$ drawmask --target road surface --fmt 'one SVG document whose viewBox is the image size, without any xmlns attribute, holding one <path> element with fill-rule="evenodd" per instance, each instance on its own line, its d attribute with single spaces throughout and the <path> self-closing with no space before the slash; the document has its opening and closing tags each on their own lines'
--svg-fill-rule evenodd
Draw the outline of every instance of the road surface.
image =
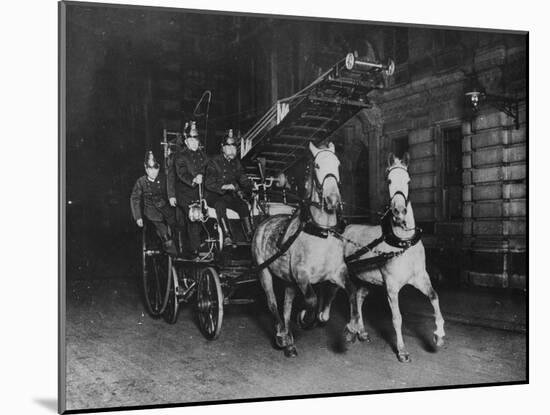
<svg viewBox="0 0 550 415">
<path fill-rule="evenodd" d="M 446 345 L 436 352 L 430 344 L 435 323 L 424 315 L 410 312 L 411 305 L 402 304 L 404 339 L 412 358 L 412 363 L 399 363 L 393 350 L 394 338 L 390 312 L 382 292 L 377 290 L 368 297 L 365 311 L 366 327 L 372 339 L 370 343 L 355 343 L 345 351 L 340 340 L 347 313 L 345 297 L 340 294 L 329 324 L 308 331 L 293 329 L 299 354 L 296 358 L 285 358 L 283 352 L 273 347 L 273 323 L 263 301 L 255 305 L 227 307 L 220 338 L 209 342 L 200 334 L 190 306 L 182 308 L 176 324 L 170 325 L 161 319 L 155 320 L 146 314 L 139 295 L 139 281 L 116 280 L 93 282 L 82 281 L 70 283 L 67 289 L 67 409 L 80 409 L 250 398 L 441 386 L 525 381 L 526 377 L 526 335 L 522 333 L 485 328 L 446 321 Z M 464 308 L 470 306 L 465 298 Z M 429 307 L 428 300 L 420 298 Z"/>
</svg>

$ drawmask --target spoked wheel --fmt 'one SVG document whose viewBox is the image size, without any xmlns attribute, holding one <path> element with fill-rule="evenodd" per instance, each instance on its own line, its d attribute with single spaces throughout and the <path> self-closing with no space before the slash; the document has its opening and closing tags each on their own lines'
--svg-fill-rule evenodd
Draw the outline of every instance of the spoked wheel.
<svg viewBox="0 0 550 415">
<path fill-rule="evenodd" d="M 170 324 L 175 324 L 177 320 L 179 306 L 178 291 L 179 291 L 178 276 L 175 268 L 172 268 L 172 277 L 170 278 L 169 289 L 168 301 L 165 309 L 163 315 L 164 319 Z"/>
<path fill-rule="evenodd" d="M 148 312 L 154 317 L 160 316 L 164 311 L 168 302 L 170 286 L 170 280 L 172 277 L 172 260 L 170 256 L 165 253 L 159 245 L 155 246 L 149 243 L 152 238 L 148 236 L 147 230 L 144 226 L 143 235 L 143 279 L 144 297 Z"/>
<path fill-rule="evenodd" d="M 200 330 L 207 339 L 212 340 L 216 339 L 219 335 L 221 330 L 223 318 L 223 308 L 224 298 L 220 281 L 217 271 L 211 267 L 207 267 L 201 271 L 198 279 L 197 294 L 197 311 Z"/>
</svg>

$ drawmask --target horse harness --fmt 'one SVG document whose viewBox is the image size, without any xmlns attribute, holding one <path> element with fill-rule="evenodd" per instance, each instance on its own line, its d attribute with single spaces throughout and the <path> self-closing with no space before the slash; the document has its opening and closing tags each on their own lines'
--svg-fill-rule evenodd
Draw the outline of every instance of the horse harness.
<svg viewBox="0 0 550 415">
<path fill-rule="evenodd" d="M 323 187 L 326 180 L 331 177 L 334 178 L 339 187 L 341 183 L 339 177 L 332 173 L 326 174 L 321 182 L 318 180 L 317 175 L 311 172 L 311 165 L 314 169 L 319 167 L 316 161 L 317 157 L 322 153 L 327 152 L 334 155 L 333 151 L 327 150 L 320 150 L 311 162 L 307 164 L 306 170 L 306 174 L 311 174 L 312 178 L 312 188 L 309 195 L 307 196 L 310 200 L 306 203 L 324 211 Z M 321 202 L 315 202 L 311 200 L 311 192 L 315 191 L 320 201 Z"/>
<path fill-rule="evenodd" d="M 267 267 L 287 252 L 294 242 L 302 232 L 325 239 L 331 234 L 337 238 L 342 239 L 341 233 L 345 227 L 345 223 L 339 219 L 336 226 L 328 228 L 322 227 L 316 224 L 308 213 L 307 204 L 303 204 L 300 208 L 296 210 L 290 218 L 287 225 L 281 230 L 276 245 L 279 251 L 256 267 L 251 271 L 255 273 Z M 293 219 L 299 216 L 300 219 L 298 227 L 294 233 L 288 237 L 285 242 L 284 238 Z"/>
<path fill-rule="evenodd" d="M 421 238 L 422 232 L 422 228 L 415 227 L 415 232 L 411 238 L 404 239 L 399 237 L 394 233 L 391 221 L 392 217 L 389 206 L 382 216 L 381 221 L 382 235 L 365 246 L 360 247 L 357 251 L 352 254 L 345 257 L 344 260 L 348 266 L 379 266 L 391 259 L 400 256 L 407 250 L 418 243 Z M 386 252 L 380 252 L 374 248 L 384 242 L 395 248 L 400 248 L 400 251 Z M 390 204 L 396 196 L 402 196 L 406 206 L 410 201 L 408 195 L 405 195 L 402 191 L 398 190 L 394 194 L 390 196 Z M 399 169 L 407 171 L 406 167 L 398 166 L 392 166 L 386 172 L 387 176 L 392 170 Z M 376 256 L 359 260 L 359 258 L 367 252 L 374 252 Z M 358 246 L 357 243 L 342 236 L 346 241 Z"/>
<path fill-rule="evenodd" d="M 408 205 L 410 201 L 408 195 L 405 195 L 402 191 L 398 190 L 392 195 L 390 195 L 390 204 L 391 206 L 391 201 L 397 196 L 402 196 L 405 202 L 405 205 Z M 398 169 L 403 170 L 408 173 L 408 171 L 405 167 L 399 166 L 393 166 L 389 168 L 388 168 L 386 172 L 386 177 L 388 177 L 390 172 Z"/>
<path fill-rule="evenodd" d="M 343 259 L 348 266 L 372 266 L 379 265 L 401 255 L 407 250 L 418 243 L 421 239 L 422 229 L 416 226 L 415 232 L 411 238 L 403 239 L 394 234 L 391 222 L 391 213 L 388 207 L 381 219 L 382 235 L 367 245 L 362 247 L 352 254 Z M 345 242 L 350 242 L 358 247 L 357 243 L 343 236 L 345 223 L 338 214 L 337 224 L 332 227 L 322 227 L 315 223 L 308 209 L 309 205 L 319 208 L 323 208 L 322 203 L 309 201 L 302 201 L 302 206 L 294 212 L 290 218 L 287 226 L 281 231 L 277 243 L 278 252 L 250 271 L 257 272 L 267 267 L 283 255 L 287 251 L 302 232 L 325 239 L 331 235 Z M 339 185 L 339 180 L 333 173 L 325 175 L 321 184 L 313 174 L 313 187 L 322 202 L 322 188 L 325 180 L 329 177 L 334 177 Z M 300 219 L 298 227 L 294 233 L 284 242 L 284 237 L 293 219 L 299 215 Z M 402 249 L 400 251 L 388 252 L 378 251 L 374 248 L 384 242 L 393 247 Z M 409 197 L 400 191 L 396 191 L 391 197 L 390 202 L 395 196 L 400 195 L 405 199 L 405 203 L 409 204 Z M 377 256 L 360 260 L 359 258 L 367 252 L 378 254 Z M 404 168 L 399 166 L 391 168 L 388 172 L 396 168 Z M 312 163 L 315 165 L 315 158 Z"/>
<path fill-rule="evenodd" d="M 415 228 L 415 232 L 411 238 L 404 239 L 397 236 L 393 231 L 391 220 L 391 214 L 388 208 L 381 219 L 382 235 L 365 246 L 362 247 L 352 254 L 345 257 L 344 259 L 347 265 L 362 266 L 367 266 L 380 265 L 391 259 L 401 255 L 411 247 L 415 245 L 420 241 L 422 233 L 422 229 L 418 227 Z M 388 252 L 380 252 L 374 248 L 384 242 L 393 247 L 402 249 L 400 251 Z M 359 258 L 367 252 L 372 252 L 378 254 L 376 256 L 359 260 Z M 357 243 L 341 236 L 348 242 L 358 245 Z"/>
<path fill-rule="evenodd" d="M 252 272 L 256 273 L 265 268 L 284 255 L 302 232 L 325 239 L 331 234 L 341 239 L 345 224 L 338 215 L 337 224 L 333 227 L 323 227 L 316 224 L 309 212 L 309 206 L 313 206 L 320 209 L 324 209 L 323 202 L 323 185 L 327 178 L 332 177 L 336 180 L 337 184 L 340 185 L 339 177 L 332 173 L 326 174 L 320 183 L 316 174 L 312 173 L 310 169 L 311 164 L 314 168 L 318 168 L 316 160 L 319 154 L 326 152 L 334 153 L 329 150 L 321 150 L 315 156 L 312 162 L 308 165 L 306 170 L 312 177 L 312 191 L 316 192 L 321 202 L 315 202 L 311 201 L 311 191 L 306 202 L 302 199 L 300 208 L 296 210 L 290 218 L 287 225 L 280 233 L 277 243 L 278 252 L 254 268 Z M 295 232 L 285 241 L 283 241 L 292 220 L 299 215 L 299 225 Z"/>
</svg>

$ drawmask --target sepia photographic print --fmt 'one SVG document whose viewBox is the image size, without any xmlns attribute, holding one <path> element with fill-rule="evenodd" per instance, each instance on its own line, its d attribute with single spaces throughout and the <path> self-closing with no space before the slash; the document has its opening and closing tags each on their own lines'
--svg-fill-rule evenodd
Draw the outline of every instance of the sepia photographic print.
<svg viewBox="0 0 550 415">
<path fill-rule="evenodd" d="M 528 221 L 528 32 L 139 6 L 63 1 L 59 3 L 60 148 L 60 231 L 59 412 L 161 407 L 527 383 Z"/>
</svg>

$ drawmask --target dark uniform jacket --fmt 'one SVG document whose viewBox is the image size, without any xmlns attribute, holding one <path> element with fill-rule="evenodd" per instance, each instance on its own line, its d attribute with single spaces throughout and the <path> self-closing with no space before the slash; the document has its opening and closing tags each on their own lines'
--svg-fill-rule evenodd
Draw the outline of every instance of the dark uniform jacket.
<svg viewBox="0 0 550 415">
<path fill-rule="evenodd" d="M 177 152 L 173 161 L 173 165 L 170 167 L 168 185 L 168 198 L 175 197 L 179 204 L 186 204 L 198 200 L 198 186 L 193 181 L 194 177 L 199 174 L 205 174 L 205 167 L 207 163 L 207 157 L 202 150 L 192 151 L 186 147 Z"/>
<path fill-rule="evenodd" d="M 142 214 L 148 219 L 152 221 L 162 221 L 171 215 L 171 209 L 168 203 L 166 195 L 166 181 L 164 177 L 160 175 L 152 183 L 145 174 L 137 180 L 132 191 L 130 199 L 131 205 L 131 209 L 134 220 L 142 219 Z"/>
<path fill-rule="evenodd" d="M 205 178 L 206 188 L 208 191 L 218 195 L 223 195 L 226 191 L 221 189 L 222 185 L 231 184 L 235 185 L 236 190 L 242 190 L 247 192 L 252 189 L 252 184 L 248 177 L 245 175 L 244 170 L 238 158 L 234 158 L 232 161 L 227 160 L 223 154 L 219 154 L 212 158 L 207 165 L 206 170 L 206 180 Z"/>
</svg>

